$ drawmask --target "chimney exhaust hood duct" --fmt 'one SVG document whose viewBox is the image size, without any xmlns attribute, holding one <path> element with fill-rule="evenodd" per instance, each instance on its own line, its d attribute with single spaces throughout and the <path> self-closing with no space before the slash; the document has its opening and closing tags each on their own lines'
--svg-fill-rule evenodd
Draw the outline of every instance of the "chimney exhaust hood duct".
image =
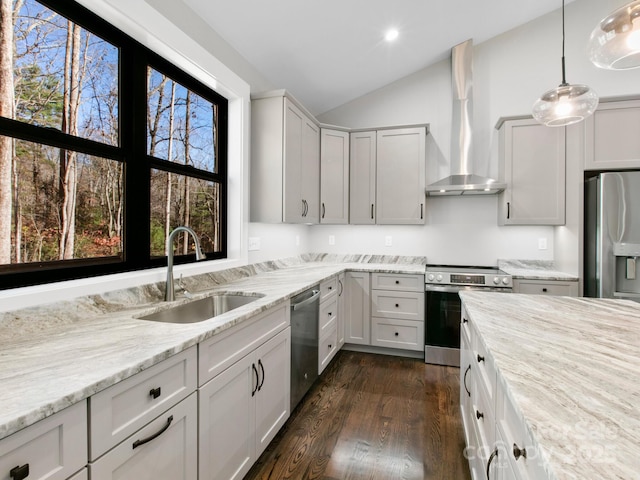
<svg viewBox="0 0 640 480">
<path fill-rule="evenodd" d="M 472 170 L 471 153 L 471 144 L 472 136 L 471 125 L 473 113 L 472 102 L 472 54 L 473 44 L 471 39 L 452 48 L 451 54 L 452 72 L 452 90 L 453 98 L 451 146 L 450 175 L 426 187 L 427 196 L 496 194 L 506 189 L 506 184 L 498 182 L 492 179 L 474 174 Z"/>
</svg>

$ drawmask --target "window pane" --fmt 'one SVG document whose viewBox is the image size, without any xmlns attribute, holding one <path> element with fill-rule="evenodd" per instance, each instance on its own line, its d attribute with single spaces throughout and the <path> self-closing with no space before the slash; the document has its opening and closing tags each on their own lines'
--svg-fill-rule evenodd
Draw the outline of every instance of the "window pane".
<svg viewBox="0 0 640 480">
<path fill-rule="evenodd" d="M 219 252 L 221 249 L 220 186 L 213 182 L 157 170 L 153 170 L 151 182 L 151 257 L 166 256 L 165 244 L 170 232 L 176 227 L 182 225 L 191 227 L 197 234 L 204 252 Z M 193 240 L 189 238 L 185 249 L 182 233 L 179 239 L 173 247 L 176 254 L 193 253 Z"/>
<path fill-rule="evenodd" d="M 116 47 L 33 0 L 25 0 L 15 20 L 13 42 L 14 98 L 0 98 L 6 107 L 13 103 L 13 109 L 0 109 L 8 117 L 12 116 L 17 120 L 36 125 L 54 128 L 66 133 L 112 145 L 118 145 L 118 76 L 119 52 Z"/>
<path fill-rule="evenodd" d="M 162 159 L 191 166 L 211 172 L 218 173 L 217 154 L 217 106 L 152 68 L 148 68 L 148 112 L 147 151 L 149 155 Z"/>
<path fill-rule="evenodd" d="M 122 179 L 123 169 L 119 162 L 30 142 L 15 140 L 0 136 L 0 146 L 14 149 L 14 164 L 11 191 L 11 233 L 10 238 L 0 240 L 11 242 L 11 253 L 10 264 L 54 261 L 58 260 L 120 256 L 122 251 L 122 228 L 123 214 Z"/>
</svg>

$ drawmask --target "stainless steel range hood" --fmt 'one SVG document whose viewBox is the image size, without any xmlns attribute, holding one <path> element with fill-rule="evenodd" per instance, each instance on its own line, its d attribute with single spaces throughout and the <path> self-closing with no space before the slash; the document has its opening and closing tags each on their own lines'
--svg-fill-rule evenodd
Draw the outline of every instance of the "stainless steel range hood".
<svg viewBox="0 0 640 480">
<path fill-rule="evenodd" d="M 450 175 L 426 187 L 426 195 L 431 196 L 496 194 L 506 189 L 506 184 L 500 183 L 493 179 L 480 176 L 473 172 L 473 165 L 471 159 L 471 147 L 472 135 L 471 124 L 473 115 L 472 80 L 472 54 L 473 44 L 471 39 L 452 48 L 451 56 L 452 68 L 452 91 L 453 97 L 451 155 L 450 164 Z"/>
</svg>

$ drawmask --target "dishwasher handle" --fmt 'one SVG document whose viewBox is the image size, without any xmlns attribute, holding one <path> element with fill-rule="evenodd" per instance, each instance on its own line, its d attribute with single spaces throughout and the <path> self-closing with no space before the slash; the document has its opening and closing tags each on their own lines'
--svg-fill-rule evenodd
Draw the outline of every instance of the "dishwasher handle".
<svg viewBox="0 0 640 480">
<path fill-rule="evenodd" d="M 312 296 L 298 303 L 292 304 L 290 308 L 294 311 L 298 310 L 309 304 L 314 302 L 320 295 L 320 291 L 318 290 L 314 290 L 312 291 L 313 295 Z"/>
</svg>

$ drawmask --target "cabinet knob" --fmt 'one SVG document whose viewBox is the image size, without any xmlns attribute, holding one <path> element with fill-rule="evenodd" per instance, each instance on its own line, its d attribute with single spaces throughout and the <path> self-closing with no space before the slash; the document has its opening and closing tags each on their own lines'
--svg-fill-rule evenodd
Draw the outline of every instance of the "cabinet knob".
<svg viewBox="0 0 640 480">
<path fill-rule="evenodd" d="M 468 323 L 468 319 L 467 318 L 463 318 L 462 321 L 463 325 L 464 324 Z"/>
<path fill-rule="evenodd" d="M 395 332 L 395 335 L 396 337 L 400 335 L 399 334 L 398 332 Z"/>
<path fill-rule="evenodd" d="M 17 466 L 11 469 L 9 473 L 11 479 L 14 480 L 22 480 L 28 477 L 29 475 L 29 465 L 28 463 L 26 464 L 21 466 Z"/>
<path fill-rule="evenodd" d="M 161 394 L 161 387 L 156 387 L 158 388 L 151 389 L 149 393 L 149 394 L 153 399 L 157 399 Z"/>
<path fill-rule="evenodd" d="M 482 418 L 483 420 L 484 416 L 483 413 L 482 413 L 477 410 L 476 411 L 476 417 L 478 420 Z"/>
<path fill-rule="evenodd" d="M 395 284 L 399 284 L 401 282 L 399 280 L 395 280 Z"/>
<path fill-rule="evenodd" d="M 328 312 L 328 316 L 331 317 L 332 316 L 332 312 Z"/>
<path fill-rule="evenodd" d="M 527 458 L 526 449 L 527 448 L 524 448 L 520 449 L 514 442 L 513 447 L 513 454 L 516 461 L 521 457 L 525 458 L 526 459 Z"/>
<path fill-rule="evenodd" d="M 546 288 L 542 288 L 543 293 L 544 292 L 547 292 L 547 288 L 545 287 Z"/>
<path fill-rule="evenodd" d="M 328 347 L 329 351 L 332 347 L 332 344 L 329 344 Z"/>
<path fill-rule="evenodd" d="M 395 306 L 397 309 L 399 306 L 399 304 L 396 303 Z"/>
<path fill-rule="evenodd" d="M 478 363 L 483 362 L 485 361 L 485 357 L 478 354 L 477 355 L 477 359 Z"/>
</svg>

